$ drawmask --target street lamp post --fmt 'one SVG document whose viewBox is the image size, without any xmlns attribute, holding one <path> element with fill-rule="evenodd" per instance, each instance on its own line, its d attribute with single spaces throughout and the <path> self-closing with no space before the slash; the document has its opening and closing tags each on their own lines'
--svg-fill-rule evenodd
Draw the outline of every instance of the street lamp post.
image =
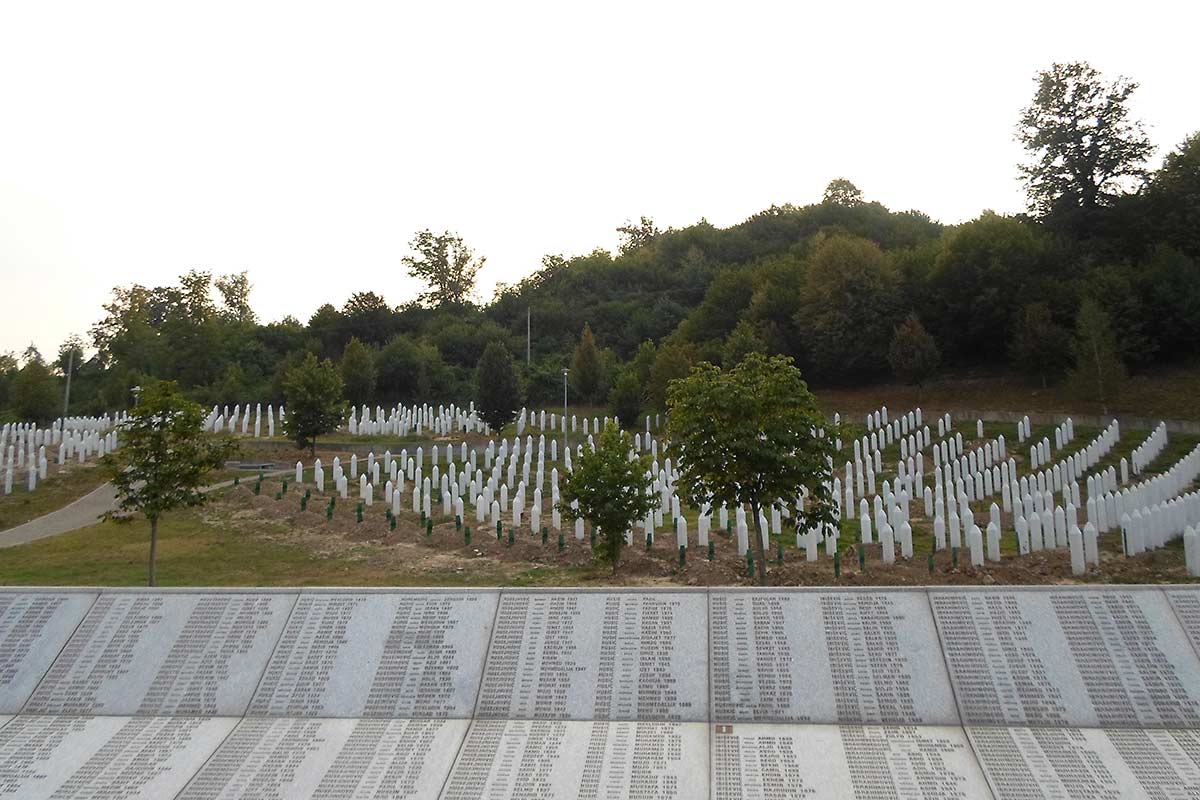
<svg viewBox="0 0 1200 800">
<path fill-rule="evenodd" d="M 566 449 L 568 445 L 567 436 L 567 386 L 568 368 L 564 367 L 562 370 L 563 384 L 563 415 L 562 420 L 563 442 L 564 453 L 562 458 L 566 459 Z"/>
</svg>

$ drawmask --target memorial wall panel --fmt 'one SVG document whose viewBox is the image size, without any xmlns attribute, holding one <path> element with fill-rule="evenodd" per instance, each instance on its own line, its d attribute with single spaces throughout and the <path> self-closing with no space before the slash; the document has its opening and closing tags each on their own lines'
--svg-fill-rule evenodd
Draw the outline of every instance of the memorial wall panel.
<svg viewBox="0 0 1200 800">
<path fill-rule="evenodd" d="M 1057 727 L 970 727 L 967 732 L 997 800 L 1025 800 L 1029 798 L 1086 798 L 1090 800 L 1132 800 L 1200 797 L 1200 732 L 1188 729 L 1084 729 Z"/>
<path fill-rule="evenodd" d="M 469 717 L 473 709 L 498 597 L 496 592 L 304 593 L 300 595 L 248 711 L 251 715 L 306 717 Z"/>
<path fill-rule="evenodd" d="M 469 724 L 467 720 L 421 719 L 368 719 L 250 718 L 241 722 L 180 796 L 180 800 L 236 800 L 243 797 L 334 800 L 377 797 L 396 800 L 437 797 Z"/>
<path fill-rule="evenodd" d="M 934 726 L 881 726 L 718 723 L 711 726 L 712 799 L 717 800 L 751 800 L 849 798 L 861 800 L 975 800 L 989 797 L 988 788 L 961 728 Z"/>
<path fill-rule="evenodd" d="M 14 713 L 20 711 L 70 636 L 96 599 L 96 594 L 77 592 L 60 593 L 48 592 L 0 592 L 0 712 Z"/>
<path fill-rule="evenodd" d="M 958 716 L 925 592 L 874 591 L 864 592 L 714 591 L 710 595 L 711 720 L 715 721 L 780 721 L 806 723 L 899 724 L 958 724 Z"/>
<path fill-rule="evenodd" d="M 628 798 L 632 800 L 691 800 L 708 797 L 708 731 L 705 723 L 539 720 L 477 720 L 472 723 L 441 796 L 442 800 L 464 800 L 516 798 L 523 800 L 576 800 L 580 798 Z"/>
<path fill-rule="evenodd" d="M 1200 663 L 1162 593 L 1156 590 L 990 590 L 929 593 L 964 724 L 1100 727 L 1108 726 L 1191 727 L 1200 725 Z"/>
<path fill-rule="evenodd" d="M 475 716 L 479 718 L 538 719 L 630 719 L 675 721 L 707 721 L 707 602 L 704 593 L 666 592 L 553 592 L 506 593 L 501 600 Z"/>
<path fill-rule="evenodd" d="M 1200 656 L 1200 589 L 1174 589 L 1166 591 L 1167 597 L 1196 653 Z"/>
<path fill-rule="evenodd" d="M 172 593 L 101 594 L 66 644 L 25 706 L 25 711 L 44 714 L 237 715 L 243 714 L 296 598 L 293 594 L 261 593 Z"/>
<path fill-rule="evenodd" d="M 121 798 L 125 800 L 162 800 L 176 795 L 236 724 L 236 719 L 213 717 L 122 717 L 118 716 L 20 715 L 0 729 L 0 797 L 9 796 L 29 800 L 78 800 L 98 798 Z"/>
</svg>

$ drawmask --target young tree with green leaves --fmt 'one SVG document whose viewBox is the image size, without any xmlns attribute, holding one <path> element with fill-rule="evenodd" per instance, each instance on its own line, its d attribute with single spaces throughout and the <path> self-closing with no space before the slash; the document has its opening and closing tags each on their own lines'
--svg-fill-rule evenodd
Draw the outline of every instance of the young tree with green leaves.
<svg viewBox="0 0 1200 800">
<path fill-rule="evenodd" d="M 512 420 L 521 406 L 521 389 L 513 359 L 507 348 L 500 341 L 492 341 L 486 347 L 477 365 L 476 372 L 476 407 L 481 418 L 493 429 L 499 431 Z"/>
<path fill-rule="evenodd" d="M 940 364 L 941 355 L 936 343 L 915 314 L 910 314 L 896 329 L 889 347 L 888 360 L 893 373 L 900 381 L 918 386 L 918 395 L 925 382 L 935 374 Z"/>
<path fill-rule="evenodd" d="M 284 422 L 284 430 L 300 449 L 308 448 L 314 455 L 317 437 L 335 430 L 345 416 L 346 410 L 343 398 L 343 382 L 338 370 L 330 360 L 318 361 L 314 353 L 308 353 L 302 362 L 284 374 L 282 385 L 287 412 Z"/>
<path fill-rule="evenodd" d="M 1075 335 L 1072 345 L 1074 365 L 1068 376 L 1070 382 L 1080 397 L 1099 401 L 1103 414 L 1108 414 L 1109 403 L 1116 399 L 1126 378 L 1126 368 L 1120 357 L 1115 334 L 1108 315 L 1093 298 L 1083 300 L 1076 318 Z"/>
<path fill-rule="evenodd" d="M 360 404 L 374 399 L 377 375 L 374 352 L 357 338 L 353 336 L 345 347 L 340 365 L 340 370 L 345 394 L 351 402 Z"/>
<path fill-rule="evenodd" d="M 1046 303 L 1040 301 L 1025 305 L 1017 315 L 1010 346 L 1010 355 L 1014 367 L 1039 378 L 1044 389 L 1047 385 L 1049 376 L 1059 374 L 1069 358 L 1069 332 L 1054 321 L 1050 308 Z"/>
<path fill-rule="evenodd" d="M 643 407 L 645 398 L 644 385 L 638 378 L 635 370 L 631 364 L 621 371 L 609 394 L 609 404 L 613 413 L 627 427 L 636 427 L 638 417 Z"/>
<path fill-rule="evenodd" d="M 105 456 L 103 463 L 117 491 L 119 512 L 143 514 L 150 524 L 150 547 L 148 569 L 148 586 L 156 586 L 156 557 L 158 524 L 163 515 L 173 510 L 201 505 L 207 497 L 201 490 L 210 471 L 221 466 L 238 448 L 230 437 L 208 435 L 203 428 L 205 415 L 200 406 L 187 400 L 178 390 L 173 382 L 154 381 L 144 386 L 139 400 L 120 429 L 120 448 Z"/>
<path fill-rule="evenodd" d="M 658 506 L 658 497 L 652 490 L 651 466 L 648 456 L 635 455 L 630 435 L 615 425 L 608 425 L 597 439 L 595 452 L 586 446 L 562 488 L 558 509 L 566 518 L 586 520 L 601 533 L 596 542 L 596 555 L 609 564 L 614 575 L 619 564 L 626 533 Z"/>
<path fill-rule="evenodd" d="M 766 584 L 766 559 L 760 510 L 793 501 L 806 489 L 809 497 L 804 511 L 796 511 L 796 529 L 831 528 L 837 525 L 832 491 L 834 444 L 828 426 L 799 370 L 788 357 L 749 353 L 737 367 L 725 372 L 706 362 L 694 367 L 686 378 L 672 382 L 668 391 L 667 437 L 679 467 L 681 492 L 693 507 L 749 505 L 754 526 L 753 547 L 759 569 L 759 584 Z"/>
<path fill-rule="evenodd" d="M 604 386 L 604 369 L 600 351 L 590 325 L 585 323 L 580 340 L 573 352 L 569 376 L 571 388 L 578 400 L 589 403 L 594 402 L 601 397 Z"/>
</svg>

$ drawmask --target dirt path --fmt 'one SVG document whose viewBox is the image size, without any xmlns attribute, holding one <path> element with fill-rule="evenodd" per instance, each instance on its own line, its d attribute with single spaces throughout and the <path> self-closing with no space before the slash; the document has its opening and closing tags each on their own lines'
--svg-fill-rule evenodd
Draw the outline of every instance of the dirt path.
<svg viewBox="0 0 1200 800">
<path fill-rule="evenodd" d="M 111 483 L 105 483 L 90 493 L 61 508 L 17 526 L 0 532 L 0 548 L 16 546 L 73 531 L 96 524 L 105 513 L 115 509 L 116 503 L 116 489 Z M 206 493 L 233 485 L 232 479 L 204 487 L 200 490 Z M 284 469 L 263 473 L 267 476 L 286 474 L 292 471 Z"/>
</svg>

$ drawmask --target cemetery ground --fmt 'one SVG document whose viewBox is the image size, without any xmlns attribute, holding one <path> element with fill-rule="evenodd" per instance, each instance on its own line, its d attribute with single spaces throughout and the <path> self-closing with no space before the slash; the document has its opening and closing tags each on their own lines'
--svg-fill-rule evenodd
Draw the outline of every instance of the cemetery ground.
<svg viewBox="0 0 1200 800">
<path fill-rule="evenodd" d="M 684 509 L 692 537 L 682 565 L 669 517 L 648 550 L 639 532 L 615 575 L 593 559 L 589 539 L 576 540 L 572 526 L 564 519 L 561 547 L 557 530 L 530 531 L 527 510 L 522 527 L 510 532 L 510 514 L 504 514 L 500 537 L 488 522 L 480 523 L 468 504 L 461 527 L 435 503 L 432 528 L 424 526 L 407 499 L 393 527 L 383 501 L 364 508 L 359 522 L 357 485 L 352 482 L 349 500 L 337 500 L 330 514 L 327 495 L 317 494 L 312 484 L 311 456 L 277 441 L 259 448 L 249 444 L 242 459 L 274 461 L 281 469 L 301 458 L 307 466 L 301 486 L 294 483 L 294 471 L 265 476 L 221 470 L 213 482 L 239 475 L 238 485 L 216 491 L 205 506 L 168 515 L 160 525 L 158 564 L 159 585 L 251 586 L 256 585 L 455 586 L 754 585 L 733 538 L 713 526 L 714 560 L 696 544 L 696 511 Z M 1078 578 L 1072 576 L 1068 549 L 1050 549 L 1017 558 L 1011 516 L 1005 513 L 1001 561 L 972 569 L 966 550 L 933 552 L 932 528 L 919 499 L 913 503 L 914 557 L 883 565 L 880 543 L 860 546 L 858 518 L 843 520 L 838 566 L 821 548 L 820 559 L 810 563 L 785 524 L 783 535 L 772 537 L 768 577 L 772 585 L 813 586 L 1188 582 L 1181 539 L 1133 558 L 1124 557 L 1119 532 L 1100 536 L 1101 567 Z M 34 543 L 0 550 L 0 585 L 143 585 L 149 528 L 143 520 L 107 522 Z M 1164 470 L 1197 445 L 1200 437 L 1172 433 L 1165 449 L 1140 477 Z M 1146 438 L 1147 430 L 1123 430 L 1120 441 L 1095 469 L 1115 464 Z M 1011 440 L 1010 451 L 1024 472 L 1027 447 L 1017 446 L 1011 423 L 985 424 L 985 440 L 1002 433 Z M 346 437 L 318 448 L 317 455 L 328 465 L 335 454 L 347 460 Z M 896 443 L 883 452 L 884 473 L 877 479 L 892 480 L 900 449 Z M 976 441 L 974 420 L 957 420 L 968 450 Z M 1073 448 L 1089 440 L 1099 431 L 1077 425 Z M 1032 440 L 1054 435 L 1052 426 L 1033 427 Z M 991 500 L 971 504 L 976 515 L 986 516 Z M 861 426 L 848 425 L 846 441 L 862 433 Z M 542 523 L 549 527 L 550 503 L 543 503 Z M 473 437 L 468 445 L 483 446 L 487 438 Z M 95 479 L 83 472 L 78 480 Z"/>
</svg>

